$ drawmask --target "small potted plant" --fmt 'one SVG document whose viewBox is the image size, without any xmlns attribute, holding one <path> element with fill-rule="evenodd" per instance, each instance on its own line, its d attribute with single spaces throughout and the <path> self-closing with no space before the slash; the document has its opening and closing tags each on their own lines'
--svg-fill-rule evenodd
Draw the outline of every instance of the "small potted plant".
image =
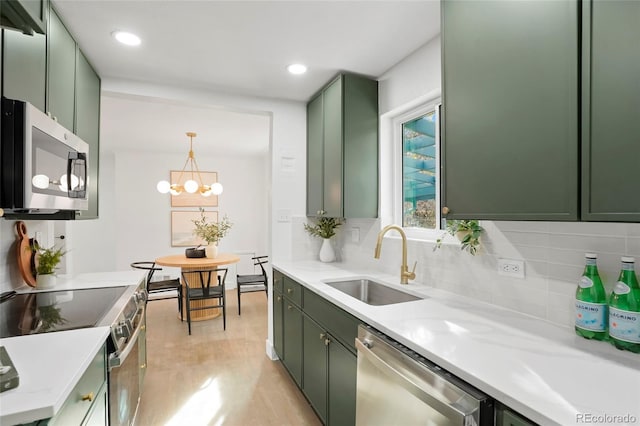
<svg viewBox="0 0 640 426">
<path fill-rule="evenodd" d="M 305 223 L 303 228 L 312 236 L 323 238 L 323 241 L 319 255 L 320 260 L 323 262 L 331 262 L 335 261 L 335 253 L 330 241 L 331 237 L 335 236 L 335 231 L 342 223 L 344 219 L 338 218 L 326 217 L 322 215 L 317 219 L 316 224 L 312 225 Z"/>
<path fill-rule="evenodd" d="M 36 288 L 50 288 L 55 286 L 57 280 L 56 279 L 55 270 L 57 269 L 62 257 L 66 252 L 61 248 L 55 248 L 55 246 L 50 248 L 44 248 L 38 245 L 35 246 L 36 256 Z"/>
<path fill-rule="evenodd" d="M 461 241 L 461 250 L 467 250 L 471 255 L 475 255 L 480 245 L 480 236 L 484 229 L 479 224 L 479 220 L 447 220 L 446 232 L 453 236 L 455 236 Z M 436 240 L 436 244 L 434 247 L 434 251 L 440 247 L 445 234 Z"/>
<path fill-rule="evenodd" d="M 207 222 L 204 209 L 200 208 L 201 218 L 193 221 L 195 228 L 193 232 L 196 236 L 207 242 L 206 255 L 209 258 L 216 258 L 218 250 L 217 244 L 229 231 L 233 225 L 226 214 L 220 222 Z"/>
</svg>

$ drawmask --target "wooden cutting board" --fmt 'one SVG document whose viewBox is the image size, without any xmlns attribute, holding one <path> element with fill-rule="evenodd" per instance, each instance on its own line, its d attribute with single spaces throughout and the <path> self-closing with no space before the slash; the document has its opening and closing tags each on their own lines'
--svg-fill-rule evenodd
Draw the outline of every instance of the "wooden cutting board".
<svg viewBox="0 0 640 426">
<path fill-rule="evenodd" d="M 17 255 L 18 265 L 22 278 L 29 286 L 34 287 L 36 286 L 35 260 L 35 251 L 34 247 L 37 242 L 33 239 L 29 239 L 26 226 L 23 221 L 16 222 L 17 242 Z"/>
</svg>

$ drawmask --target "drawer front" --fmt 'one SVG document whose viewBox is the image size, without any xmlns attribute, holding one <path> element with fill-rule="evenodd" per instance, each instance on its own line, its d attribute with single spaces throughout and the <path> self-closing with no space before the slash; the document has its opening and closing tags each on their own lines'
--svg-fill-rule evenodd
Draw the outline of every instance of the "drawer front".
<svg viewBox="0 0 640 426">
<path fill-rule="evenodd" d="M 304 288 L 304 312 L 324 327 L 344 345 L 354 353 L 356 352 L 355 345 L 355 338 L 357 337 L 358 325 L 363 322 L 355 317 L 318 295 L 312 291 Z"/>
<path fill-rule="evenodd" d="M 91 408 L 94 400 L 99 397 L 101 388 L 106 381 L 106 348 L 103 346 L 91 363 L 75 387 L 70 394 L 60 411 L 50 420 L 49 424 L 62 426 L 71 425 L 80 425 Z"/>
<path fill-rule="evenodd" d="M 283 293 L 283 289 L 284 285 L 283 280 L 283 274 L 276 270 L 273 270 L 273 286 L 274 290 L 279 291 L 277 292 Z"/>
<path fill-rule="evenodd" d="M 292 302 L 298 306 L 302 306 L 302 286 L 288 277 L 284 275 L 284 286 L 283 295 Z"/>
</svg>

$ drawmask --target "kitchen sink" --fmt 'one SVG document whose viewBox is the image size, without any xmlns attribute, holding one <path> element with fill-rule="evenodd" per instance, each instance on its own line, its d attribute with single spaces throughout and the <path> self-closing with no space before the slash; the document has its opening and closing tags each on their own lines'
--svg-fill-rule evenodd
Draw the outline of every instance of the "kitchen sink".
<svg viewBox="0 0 640 426">
<path fill-rule="evenodd" d="M 324 283 L 350 296 L 370 305 L 386 305 L 413 301 L 423 299 L 421 298 L 389 287 L 385 285 L 366 278 L 351 278 L 353 279 L 330 281 L 324 281 Z"/>
</svg>

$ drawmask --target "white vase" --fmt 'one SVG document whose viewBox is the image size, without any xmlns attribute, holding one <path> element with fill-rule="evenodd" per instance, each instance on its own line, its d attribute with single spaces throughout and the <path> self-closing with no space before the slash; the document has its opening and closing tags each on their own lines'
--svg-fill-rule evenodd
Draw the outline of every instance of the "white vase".
<svg viewBox="0 0 640 426">
<path fill-rule="evenodd" d="M 335 253 L 333 247 L 329 238 L 324 238 L 319 254 L 320 261 L 327 263 L 335 261 Z"/>
<path fill-rule="evenodd" d="M 39 289 L 49 289 L 55 287 L 56 283 L 57 283 L 57 279 L 56 275 L 52 274 L 38 274 L 36 277 L 36 288 Z"/>
<path fill-rule="evenodd" d="M 218 253 L 218 248 L 216 244 L 214 243 L 210 243 L 205 249 L 205 253 L 207 258 L 216 258 Z"/>
</svg>

